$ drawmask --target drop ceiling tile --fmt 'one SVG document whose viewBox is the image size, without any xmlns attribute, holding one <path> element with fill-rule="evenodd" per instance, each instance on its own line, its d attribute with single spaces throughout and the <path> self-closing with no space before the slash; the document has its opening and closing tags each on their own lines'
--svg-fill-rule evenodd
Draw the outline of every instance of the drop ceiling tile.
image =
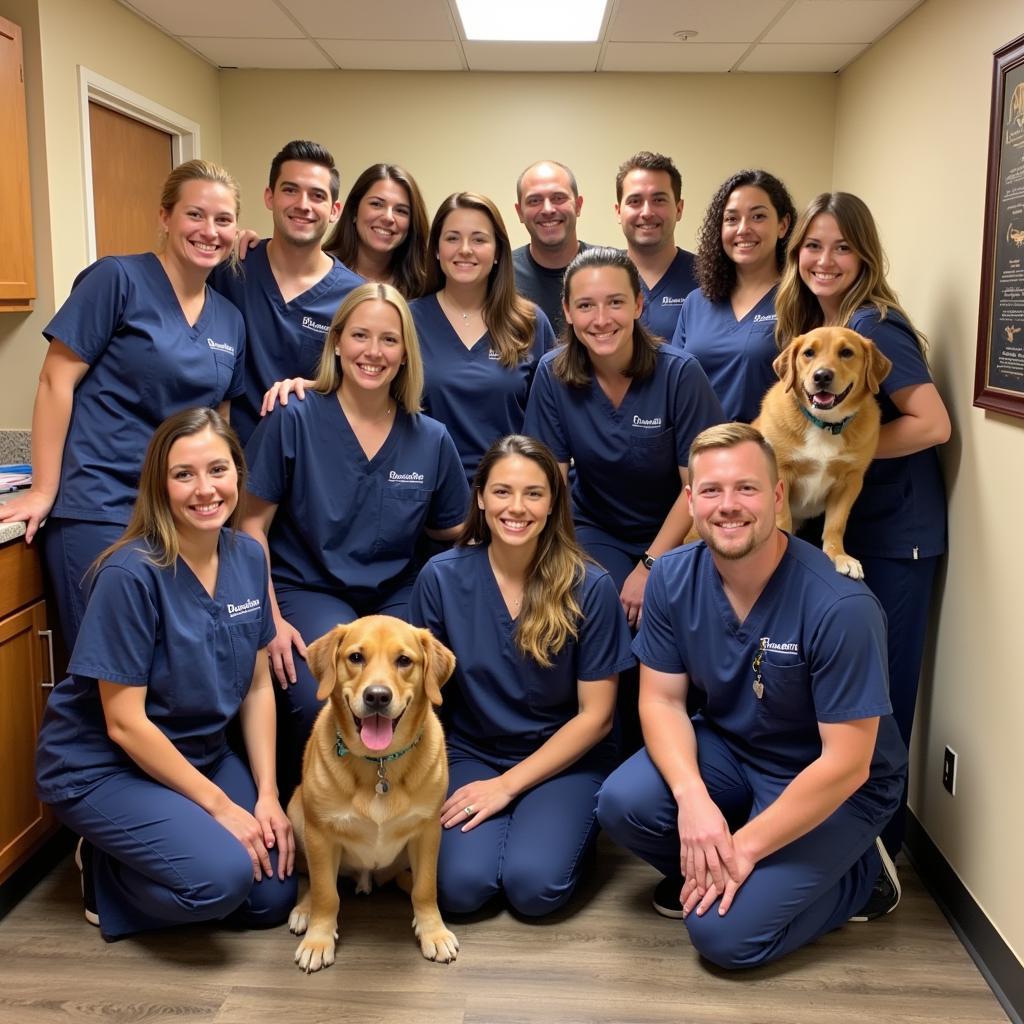
<svg viewBox="0 0 1024 1024">
<path fill-rule="evenodd" d="M 835 72 L 844 67 L 866 48 L 865 44 L 854 43 L 848 44 L 759 44 L 736 70 L 743 72 Z"/>
<path fill-rule="evenodd" d="M 316 40 L 341 68 L 352 70 L 403 70 L 456 71 L 463 70 L 463 62 L 458 45 L 453 42 L 431 42 L 320 39 Z"/>
<path fill-rule="evenodd" d="M 301 38 L 303 33 L 272 0 L 155 0 L 122 0 L 128 8 L 133 8 L 153 21 L 168 34 L 181 36 L 208 37 Z"/>
<path fill-rule="evenodd" d="M 471 71 L 571 72 L 589 72 L 595 70 L 600 53 L 600 44 L 578 43 L 528 43 L 466 42 L 463 47 Z"/>
<path fill-rule="evenodd" d="M 699 33 L 695 40 L 703 43 L 736 42 L 751 42 L 757 39 L 765 29 L 785 6 L 787 0 L 659 0 L 620 0 L 614 19 L 608 31 L 608 39 L 612 42 L 670 42 L 676 29 L 692 29 Z"/>
<path fill-rule="evenodd" d="M 215 64 L 221 67 L 276 69 L 301 69 L 332 68 L 333 64 L 322 54 L 311 41 L 299 39 L 263 39 L 186 37 L 181 40 L 198 51 Z"/>
<path fill-rule="evenodd" d="M 748 48 L 746 43 L 677 43 L 609 43 L 599 70 L 622 72 L 728 72 Z"/>
<path fill-rule="evenodd" d="M 764 37 L 765 43 L 870 43 L 879 37 L 919 4 L 920 0 L 797 0 Z"/>
<path fill-rule="evenodd" d="M 281 0 L 282 5 L 290 11 L 310 36 L 318 38 L 384 40 L 454 40 L 456 36 L 445 0 L 379 0 L 375 3 L 362 0 Z"/>
</svg>

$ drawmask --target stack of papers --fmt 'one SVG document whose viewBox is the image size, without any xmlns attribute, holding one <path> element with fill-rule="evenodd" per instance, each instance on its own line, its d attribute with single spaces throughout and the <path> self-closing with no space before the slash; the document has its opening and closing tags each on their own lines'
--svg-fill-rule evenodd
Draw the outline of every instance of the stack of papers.
<svg viewBox="0 0 1024 1024">
<path fill-rule="evenodd" d="M 29 488 L 32 482 L 31 471 L 31 466 L 27 464 L 0 464 L 0 493 Z"/>
</svg>

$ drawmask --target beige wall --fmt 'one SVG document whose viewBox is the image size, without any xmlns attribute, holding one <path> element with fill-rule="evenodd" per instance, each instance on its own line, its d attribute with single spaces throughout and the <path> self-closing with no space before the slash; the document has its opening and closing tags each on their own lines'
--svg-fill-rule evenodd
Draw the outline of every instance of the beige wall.
<svg viewBox="0 0 1024 1024">
<path fill-rule="evenodd" d="M 586 241 L 620 244 L 622 237 L 613 213 L 615 172 L 620 161 L 643 147 L 671 154 L 682 171 L 686 206 L 677 241 L 690 247 L 709 196 L 726 176 L 744 166 L 764 166 L 783 177 L 800 203 L 830 184 L 832 172 L 835 75 L 718 75 L 403 73 L 230 71 L 222 73 L 223 156 L 243 185 L 243 222 L 267 233 L 271 226 L 261 198 L 271 157 L 284 142 L 297 137 L 313 138 L 331 148 L 342 172 L 344 194 L 356 175 L 371 162 L 403 163 L 420 183 L 430 214 L 450 191 L 470 189 L 486 193 L 498 203 L 516 246 L 528 240 L 514 212 L 516 178 L 525 165 L 543 156 L 558 159 L 574 169 L 585 201 L 579 231 Z"/>
<path fill-rule="evenodd" d="M 972 407 L 993 51 L 1016 37 L 1024 27 L 1019 0 L 929 0 L 839 78 L 835 164 L 835 187 L 859 193 L 875 211 L 891 261 L 893 282 L 917 323 L 930 336 L 932 366 L 955 423 L 954 438 L 942 453 L 950 500 L 950 552 L 941 607 L 937 614 L 932 672 L 925 671 L 912 768 L 912 806 L 935 842 L 1019 958 L 1024 958 L 1024 880 L 1019 865 L 1024 839 L 1021 784 L 1024 779 L 1024 658 L 1021 654 L 1021 588 L 1024 577 L 1024 421 L 987 413 Z M 951 798 L 941 786 L 942 753 L 947 743 L 960 755 L 957 795 Z"/>
<path fill-rule="evenodd" d="M 23 26 L 25 46 L 33 211 L 39 296 L 33 314 L 0 314 L 0 381 L 4 382 L 4 400 L 0 407 L 0 428 L 28 428 L 36 379 L 45 350 L 40 331 L 69 290 L 74 277 L 86 264 L 86 225 L 81 144 L 78 69 L 80 65 L 200 124 L 202 155 L 220 159 L 221 135 L 218 72 L 113 0 L 0 0 L 0 13 Z"/>
</svg>

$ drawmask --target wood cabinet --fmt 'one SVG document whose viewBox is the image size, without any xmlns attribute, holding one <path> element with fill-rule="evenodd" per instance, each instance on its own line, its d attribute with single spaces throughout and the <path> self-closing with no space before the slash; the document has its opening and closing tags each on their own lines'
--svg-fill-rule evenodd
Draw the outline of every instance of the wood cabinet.
<svg viewBox="0 0 1024 1024">
<path fill-rule="evenodd" d="M 41 574 L 37 553 L 18 539 L 0 548 L 0 748 L 3 752 L 4 771 L 0 776 L 0 883 L 7 879 L 57 829 L 50 810 L 36 798 L 34 780 L 34 758 L 36 739 L 53 669 Z"/>
<path fill-rule="evenodd" d="M 21 29 L 15 24 L 0 16 L 0 311 L 31 311 L 36 294 L 34 264 L 24 75 Z"/>
</svg>

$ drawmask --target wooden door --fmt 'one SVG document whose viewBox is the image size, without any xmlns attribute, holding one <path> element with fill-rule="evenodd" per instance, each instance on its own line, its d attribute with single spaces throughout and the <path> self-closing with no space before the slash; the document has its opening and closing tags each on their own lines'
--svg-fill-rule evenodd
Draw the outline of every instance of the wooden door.
<svg viewBox="0 0 1024 1024">
<path fill-rule="evenodd" d="M 21 29 L 15 24 L 0 16 L 0 310 L 22 311 L 31 310 L 35 291 L 34 265 L 24 79 Z"/>
<path fill-rule="evenodd" d="M 159 199 L 164 181 L 172 168 L 172 135 L 94 102 L 89 102 L 94 217 L 97 257 L 151 251 L 157 244 Z"/>
</svg>

